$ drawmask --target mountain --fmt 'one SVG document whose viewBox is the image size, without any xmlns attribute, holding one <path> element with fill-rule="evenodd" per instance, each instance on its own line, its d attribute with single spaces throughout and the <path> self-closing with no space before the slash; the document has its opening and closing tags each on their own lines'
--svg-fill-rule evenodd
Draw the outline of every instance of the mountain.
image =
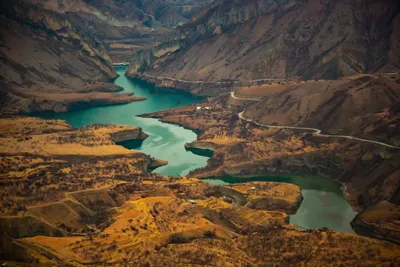
<svg viewBox="0 0 400 267">
<path fill-rule="evenodd" d="M 122 1 L 112 0 L 104 1 L 62 0 L 58 1 L 18 0 L 16 1 L 1 1 L 0 52 L 0 93 L 1 113 L 8 114 L 41 111 L 63 111 L 100 105 L 125 103 L 143 99 L 124 94 L 115 95 L 111 93 L 122 89 L 106 81 L 118 77 L 113 68 L 113 61 L 121 61 L 126 53 L 131 54 L 136 48 L 147 47 L 157 38 L 170 32 L 173 25 L 187 21 L 194 12 L 210 1 L 173 1 L 169 2 L 159 1 Z M 114 58 L 110 58 L 110 50 Z"/>
<path fill-rule="evenodd" d="M 0 30 L 1 36 L 0 53 L 1 57 L 0 70 L 0 92 L 1 112 L 6 114 L 11 113 L 40 111 L 45 110 L 55 110 L 64 111 L 70 109 L 69 105 L 90 105 L 90 100 L 101 102 L 127 102 L 131 101 L 130 97 L 123 95 L 116 97 L 109 93 L 121 89 L 111 84 L 104 82 L 117 76 L 113 68 L 111 60 L 102 42 L 89 36 L 80 34 L 65 16 L 34 4 L 21 1 L 6 2 L 1 1 L 1 23 Z"/>
<path fill-rule="evenodd" d="M 172 28 L 185 23 L 189 21 L 196 12 L 213 1 L 211 0 L 176 0 L 166 1 L 158 0 L 154 1 L 144 0 L 76 0 L 70 1 L 64 0 L 60 1 L 44 0 L 46 1 L 29 0 L 29 2 L 35 1 L 46 9 L 66 15 L 82 33 L 98 38 L 106 43 L 106 48 L 110 51 L 113 58 L 118 61 L 123 61 L 139 49 L 144 49 L 150 47 L 155 40 L 160 39 L 165 35 L 171 32 Z"/>
<path fill-rule="evenodd" d="M 311 127 L 321 129 L 324 133 L 337 134 L 348 134 L 385 142 L 389 141 L 400 146 L 398 133 L 400 128 L 399 120 L 400 86 L 400 77 L 397 73 L 392 75 L 356 75 L 332 81 L 324 80 L 301 82 L 281 82 L 241 88 L 237 89 L 235 95 L 242 97 L 261 97 L 260 101 L 249 106 L 243 115 L 253 119 L 263 124 Z"/>
<path fill-rule="evenodd" d="M 180 27 L 165 40 L 150 51 L 143 52 L 135 57 L 129 74 L 133 76 L 138 73 L 145 72 L 149 74 L 188 80 L 203 80 L 214 81 L 224 79 L 233 79 L 250 80 L 266 78 L 301 79 L 312 79 L 319 78 L 332 79 L 357 73 L 391 72 L 399 68 L 400 64 L 400 3 L 394 0 L 374 1 L 366 0 L 350 1 L 340 0 L 336 1 L 326 0 L 267 0 L 255 1 L 256 0 L 217 1 L 203 11 L 191 22 Z M 169 53 L 162 54 L 158 53 L 161 48 Z"/>
</svg>

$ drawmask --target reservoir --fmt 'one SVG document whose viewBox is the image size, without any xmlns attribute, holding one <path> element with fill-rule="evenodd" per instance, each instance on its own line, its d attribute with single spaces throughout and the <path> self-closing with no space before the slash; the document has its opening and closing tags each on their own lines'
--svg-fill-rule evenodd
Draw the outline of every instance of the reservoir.
<svg viewBox="0 0 400 267">
<path fill-rule="evenodd" d="M 201 98 L 192 96 L 188 93 L 155 88 L 154 86 L 138 81 L 126 78 L 124 75 L 127 67 L 116 67 L 116 72 L 120 75 L 113 83 L 124 88 L 124 92 L 133 92 L 135 96 L 144 96 L 148 100 L 137 102 L 128 103 L 130 104 L 99 107 L 62 113 L 47 113 L 41 117 L 67 120 L 69 124 L 75 127 L 80 127 L 91 124 L 122 124 L 140 127 L 149 137 L 138 147 L 130 147 L 156 158 L 168 161 L 168 165 L 157 168 L 154 172 L 165 175 L 178 176 L 182 176 L 188 174 L 191 170 L 206 166 L 208 157 L 194 154 L 186 150 L 184 145 L 197 140 L 197 135 L 192 131 L 176 125 L 163 123 L 156 119 L 148 118 L 141 118 L 136 115 L 174 108 L 180 106 L 187 105 L 201 101 Z"/>
<path fill-rule="evenodd" d="M 176 125 L 163 123 L 156 119 L 136 117 L 136 115 L 174 108 L 179 106 L 192 104 L 201 101 L 201 98 L 182 92 L 159 89 L 146 83 L 126 78 L 124 74 L 127 67 L 117 67 L 116 71 L 120 75 L 113 83 L 124 88 L 124 92 L 133 92 L 135 96 L 144 96 L 148 100 L 122 105 L 99 107 L 62 113 L 44 113 L 41 117 L 51 119 L 63 119 L 76 128 L 91 124 L 123 124 L 141 127 L 149 137 L 142 144 L 134 144 L 130 147 L 156 158 L 168 161 L 168 165 L 157 168 L 154 172 L 165 175 L 176 176 L 185 176 L 192 170 L 206 166 L 208 157 L 195 154 L 185 149 L 184 145 L 197 139 L 195 132 Z M 324 227 L 343 232 L 353 232 L 350 226 L 350 222 L 356 214 L 348 203 L 343 197 L 339 184 L 328 179 L 309 176 L 290 176 L 277 176 L 246 178 L 225 177 L 206 181 L 215 184 L 221 184 L 240 183 L 248 181 L 272 181 L 292 183 L 301 186 L 304 199 L 299 209 L 295 215 L 290 216 L 290 222 L 304 228 L 320 228 Z"/>
</svg>

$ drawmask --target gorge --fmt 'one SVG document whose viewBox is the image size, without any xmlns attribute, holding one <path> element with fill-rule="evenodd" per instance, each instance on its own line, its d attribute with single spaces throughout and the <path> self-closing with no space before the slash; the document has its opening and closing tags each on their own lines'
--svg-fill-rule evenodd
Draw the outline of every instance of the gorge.
<svg viewBox="0 0 400 267">
<path fill-rule="evenodd" d="M 0 2 L 0 266 L 379 266 L 397 266 L 400 260 L 400 3 L 395 0 L 83 0 L 17 0 Z"/>
<path fill-rule="evenodd" d="M 136 149 L 155 158 L 168 161 L 168 165 L 157 168 L 155 172 L 163 175 L 178 176 L 184 176 L 196 169 L 206 167 L 208 157 L 199 156 L 185 150 L 185 144 L 198 140 L 196 134 L 190 130 L 171 124 L 164 123 L 152 118 L 142 118 L 135 116 L 144 113 L 150 113 L 197 103 L 202 99 L 177 91 L 169 91 L 165 89 L 159 89 L 149 84 L 125 77 L 126 67 L 117 67 L 116 71 L 120 75 L 113 83 L 124 88 L 124 92 L 132 92 L 136 96 L 146 97 L 146 101 L 119 106 L 112 106 L 95 108 L 63 113 L 53 113 L 40 116 L 49 119 L 61 119 L 65 120 L 74 127 L 81 127 L 92 124 L 121 124 L 141 127 L 149 137 Z M 287 182 L 301 186 L 304 199 L 297 213 L 291 216 L 290 222 L 306 229 L 319 228 L 325 228 L 343 232 L 353 232 L 350 225 L 356 213 L 352 209 L 342 195 L 339 184 L 324 178 L 306 175 L 302 176 L 291 176 L 237 179 L 227 177 L 219 182 L 223 184 L 230 184 L 232 180 L 237 182 L 264 181 Z M 207 180 L 214 184 L 217 180 Z"/>
</svg>

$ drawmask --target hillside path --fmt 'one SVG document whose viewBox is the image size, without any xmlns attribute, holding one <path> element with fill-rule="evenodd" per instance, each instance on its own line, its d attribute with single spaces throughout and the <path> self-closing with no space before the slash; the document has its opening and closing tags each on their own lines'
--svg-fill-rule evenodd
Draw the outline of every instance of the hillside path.
<svg viewBox="0 0 400 267">
<path fill-rule="evenodd" d="M 382 142 L 365 139 L 360 138 L 352 136 L 344 135 L 335 135 L 321 134 L 321 130 L 316 128 L 303 127 L 289 126 L 282 126 L 274 125 L 262 124 L 250 119 L 244 117 L 244 111 L 238 113 L 239 118 L 245 121 L 250 122 L 258 126 L 279 129 L 288 129 L 299 130 L 308 131 L 312 132 L 314 136 L 324 137 L 331 138 L 343 138 L 360 141 L 363 142 L 375 144 L 387 147 L 396 149 L 400 149 L 400 147 L 392 145 Z"/>
</svg>

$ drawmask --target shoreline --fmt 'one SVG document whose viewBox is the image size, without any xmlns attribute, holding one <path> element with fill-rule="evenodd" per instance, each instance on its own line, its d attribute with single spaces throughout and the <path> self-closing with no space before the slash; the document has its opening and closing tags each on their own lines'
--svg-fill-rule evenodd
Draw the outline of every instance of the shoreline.
<svg viewBox="0 0 400 267">
<path fill-rule="evenodd" d="M 349 204 L 352 207 L 353 211 L 359 212 L 363 209 L 358 205 L 356 204 L 351 195 L 347 190 L 347 185 L 344 183 L 333 179 L 333 178 L 326 176 L 316 176 L 314 177 L 320 177 L 324 179 L 328 179 L 333 182 L 337 183 L 343 197 Z M 162 116 L 152 115 L 152 113 L 139 114 L 138 117 L 147 118 L 152 118 L 157 119 L 161 122 L 179 126 L 192 131 L 196 133 L 198 139 L 194 142 L 206 142 L 199 140 L 199 136 L 202 131 L 198 129 L 193 129 L 188 126 L 181 123 L 174 123 L 163 120 Z M 282 173 L 265 173 L 265 175 L 259 175 L 261 174 L 253 175 L 238 175 L 234 177 L 250 178 L 251 177 L 258 177 L 278 175 Z M 216 176 L 208 176 L 205 177 L 198 178 L 202 180 L 205 179 L 212 179 Z M 287 174 L 288 175 L 294 176 L 298 175 L 293 173 L 288 172 L 283 174 L 283 175 Z M 313 175 L 304 173 L 299 175 L 314 176 Z"/>
<path fill-rule="evenodd" d="M 352 201 L 351 200 L 350 195 L 347 191 L 347 185 L 341 182 L 340 182 L 328 177 L 319 176 L 303 173 L 305 174 L 295 174 L 287 172 L 283 172 L 285 173 L 267 173 L 264 175 L 260 174 L 250 175 L 240 175 L 231 176 L 227 174 L 225 177 L 237 178 L 244 179 L 261 178 L 266 177 L 276 177 L 274 176 L 283 177 L 288 176 L 292 178 L 308 176 L 311 178 L 315 177 L 316 179 L 320 178 L 327 179 L 337 184 L 341 192 L 343 197 L 353 210 L 354 211 L 358 213 L 363 209 L 357 205 L 354 205 Z M 210 176 L 208 177 L 203 177 L 197 179 L 204 180 L 222 180 L 223 176 Z"/>
<path fill-rule="evenodd" d="M 128 67 L 124 75 L 128 78 L 140 81 L 151 85 L 161 89 L 168 89 L 174 91 L 186 92 L 194 96 L 203 97 L 209 97 L 216 96 L 227 89 L 231 89 L 234 87 L 235 81 L 186 81 L 173 78 L 169 78 L 165 77 L 161 78 L 154 77 L 143 73 L 128 74 Z M 213 93 L 207 93 L 207 91 L 216 91 Z"/>
</svg>

